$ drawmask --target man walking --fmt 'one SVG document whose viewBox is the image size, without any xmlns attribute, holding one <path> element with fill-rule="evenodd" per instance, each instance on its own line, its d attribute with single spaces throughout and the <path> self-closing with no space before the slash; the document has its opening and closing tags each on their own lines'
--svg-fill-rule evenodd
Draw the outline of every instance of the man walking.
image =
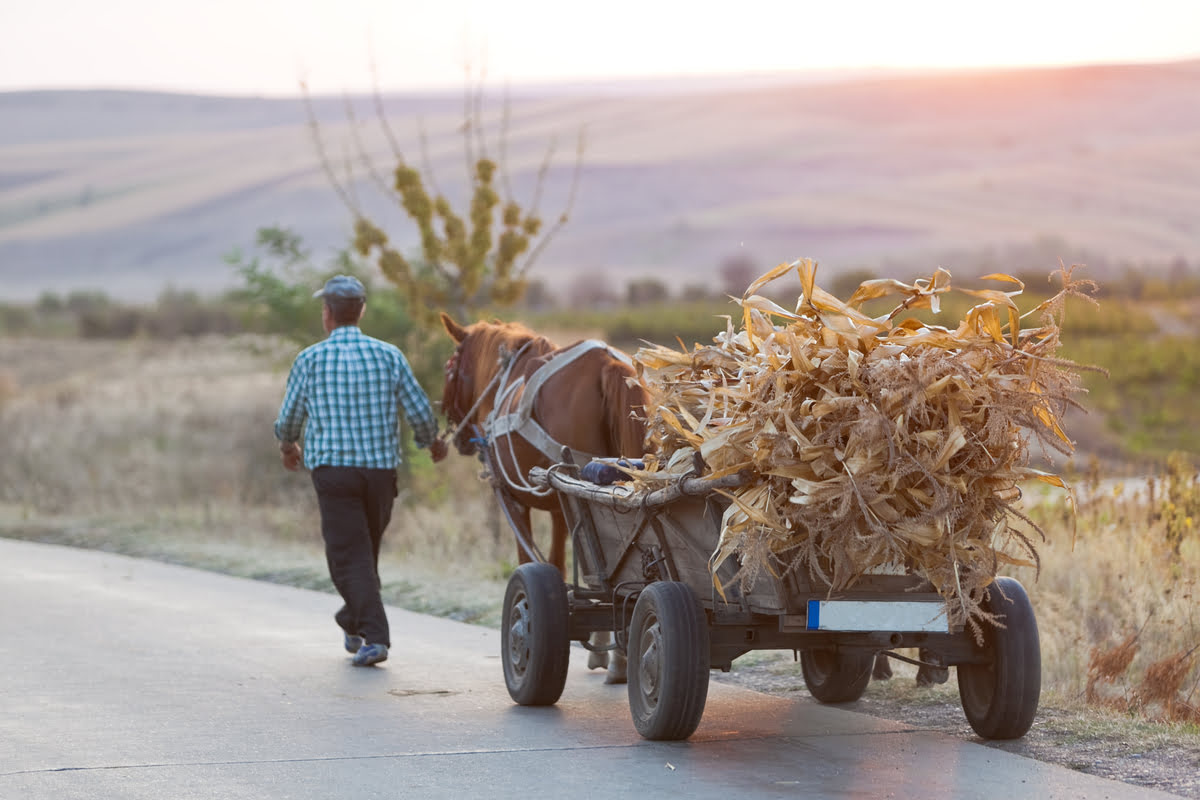
<svg viewBox="0 0 1200 800">
<path fill-rule="evenodd" d="M 417 382 L 403 353 L 397 347 L 363 334 L 357 326 L 366 308 L 364 284 L 352 276 L 340 275 L 330 279 L 314 296 L 323 299 L 322 318 L 328 338 L 301 351 L 292 365 L 275 429 L 284 467 L 295 472 L 302 466 L 310 470 L 320 509 L 322 533 L 330 576 L 345 604 L 334 616 L 344 633 L 344 645 L 356 666 L 369 666 L 386 660 L 391 643 L 389 627 L 381 597 L 378 560 L 383 532 L 389 522 L 397 493 L 396 468 L 400 460 L 400 411 L 413 427 L 416 445 L 428 448 L 435 463 L 446 456 L 446 443 L 437 437 L 437 424 L 428 397 Z M 298 442 L 304 433 L 304 450 Z"/>
</svg>

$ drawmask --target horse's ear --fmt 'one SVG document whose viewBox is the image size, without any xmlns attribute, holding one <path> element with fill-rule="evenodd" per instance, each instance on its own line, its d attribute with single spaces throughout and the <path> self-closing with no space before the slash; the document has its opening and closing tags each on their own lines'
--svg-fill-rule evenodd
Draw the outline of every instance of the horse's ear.
<svg viewBox="0 0 1200 800">
<path fill-rule="evenodd" d="M 458 343 L 461 343 L 467 335 L 466 329 L 455 322 L 445 311 L 440 312 L 440 318 L 444 328 L 451 338 Z"/>
</svg>

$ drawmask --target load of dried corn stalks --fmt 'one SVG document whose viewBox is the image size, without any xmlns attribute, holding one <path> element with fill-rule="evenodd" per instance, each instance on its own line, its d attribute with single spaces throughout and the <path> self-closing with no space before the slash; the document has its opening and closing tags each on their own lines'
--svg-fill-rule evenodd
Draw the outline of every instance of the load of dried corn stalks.
<svg viewBox="0 0 1200 800">
<path fill-rule="evenodd" d="M 846 303 L 815 286 L 816 263 L 807 259 L 779 266 L 753 282 L 741 300 L 743 323 L 736 331 L 731 320 L 709 345 L 682 352 L 658 346 L 642 347 L 634 358 L 647 390 L 647 468 L 632 474 L 636 486 L 651 489 L 694 469 L 700 455 L 703 475 L 717 477 L 749 469 L 753 479 L 730 495 L 712 568 L 735 555 L 742 581 L 752 581 L 762 568 L 778 575 L 797 569 L 834 592 L 849 587 L 869 571 L 899 564 L 927 578 L 947 602 L 951 625 L 969 625 L 978 635 L 982 596 L 1002 564 L 1037 565 L 1034 537 L 1011 524 L 1019 519 L 1029 531 L 1042 532 L 1012 504 L 1020 497 L 1019 482 L 1034 477 L 1064 488 L 1061 478 L 1029 468 L 1029 439 L 1068 455 L 1074 448 L 1058 422 L 1078 387 L 1077 365 L 1057 358 L 1063 302 L 1089 281 L 1072 282 L 1070 270 L 1061 271 L 1062 291 L 1023 315 L 1014 301 L 1024 285 L 1006 274 L 985 277 L 1017 285 L 1016 291 L 962 290 L 980 300 L 952 330 L 900 315 L 916 308 L 939 310 L 939 297 L 950 289 L 950 274 L 940 268 L 931 278 L 910 285 L 891 280 L 867 280 Z M 803 290 L 794 313 L 757 294 L 761 286 L 795 270 Z M 873 319 L 862 311 L 864 302 L 897 295 L 902 301 L 888 314 Z M 1037 327 L 1021 327 L 1032 316 Z"/>
</svg>

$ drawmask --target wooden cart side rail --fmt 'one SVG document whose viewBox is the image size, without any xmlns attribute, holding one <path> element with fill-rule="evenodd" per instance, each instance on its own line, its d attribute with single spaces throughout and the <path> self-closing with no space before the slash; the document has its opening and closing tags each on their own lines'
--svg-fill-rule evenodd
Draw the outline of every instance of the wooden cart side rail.
<svg viewBox="0 0 1200 800">
<path fill-rule="evenodd" d="M 565 470 L 555 467 L 548 468 L 535 467 L 530 470 L 530 479 L 536 486 L 548 486 L 557 491 L 595 503 L 619 509 L 630 510 L 653 508 L 667 505 L 684 496 L 700 496 L 722 489 L 736 488 L 749 482 L 753 472 L 745 470 L 718 478 L 682 478 L 660 489 L 648 492 L 639 492 L 622 485 L 601 486 L 569 476 Z"/>
</svg>

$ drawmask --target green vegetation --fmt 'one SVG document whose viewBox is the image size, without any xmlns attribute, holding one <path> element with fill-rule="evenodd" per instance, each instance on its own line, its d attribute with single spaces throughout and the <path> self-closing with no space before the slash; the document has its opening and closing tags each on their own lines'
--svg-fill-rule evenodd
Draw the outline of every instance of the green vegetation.
<svg viewBox="0 0 1200 800">
<path fill-rule="evenodd" d="M 271 227 L 259 229 L 257 244 L 268 260 L 266 265 L 258 255 L 247 260 L 240 252 L 232 253 L 226 258 L 242 279 L 244 285 L 226 295 L 227 304 L 238 310 L 246 330 L 280 335 L 302 345 L 307 345 L 324 337 L 318 303 L 313 298 L 313 290 L 334 274 L 351 274 L 363 281 L 368 290 L 368 312 L 363 319 L 362 328 L 368 335 L 403 346 L 411 342 L 417 330 L 406 303 L 395 292 L 373 286 L 369 269 L 348 250 L 341 251 L 323 268 L 315 267 L 299 236 L 287 229 Z"/>
<path fill-rule="evenodd" d="M 420 325 L 400 290 L 371 280 L 376 271 L 349 248 L 316 266 L 298 237 L 286 229 L 264 228 L 253 254 L 232 253 L 227 259 L 241 279 L 241 286 L 215 299 L 169 288 L 152 304 L 137 306 L 118 302 L 101 293 L 81 291 L 62 296 L 47 294 L 31 305 L 0 304 L 0 335 L 70 337 L 98 340 L 171 339 L 209 334 L 266 333 L 281 335 L 299 347 L 317 340 L 323 335 L 311 293 L 330 275 L 342 272 L 356 274 L 368 285 L 371 303 L 363 325 L 367 333 L 399 345 L 406 351 L 421 382 L 436 394 L 452 342 L 437 329 Z M 1195 321 L 1200 280 L 1177 265 L 1167 291 L 1158 285 L 1161 279 L 1131 269 L 1120 279 L 1099 285 L 1097 307 L 1082 301 L 1069 302 L 1063 324 L 1063 358 L 1108 372 L 1083 372 L 1084 406 L 1116 440 L 1125 458 L 1162 463 L 1172 449 L 1200 454 L 1200 327 Z M 708 343 L 731 315 L 736 328 L 740 308 L 722 291 L 689 287 L 675 291 L 655 278 L 632 280 L 623 293 L 605 285 L 603 297 L 576 291 L 568 303 L 553 296 L 541 282 L 529 283 L 522 305 L 475 309 L 472 320 L 492 315 L 521 319 L 536 330 L 573 331 L 600 337 L 631 353 L 645 342 L 674 346 Z M 976 300 L 958 292 L 943 297 L 943 313 L 913 312 L 924 320 L 952 326 Z M 1025 274 L 1026 290 L 1016 301 L 1022 310 L 1032 310 L 1046 295 L 1045 279 Z M 832 292 L 847 298 L 857 282 L 877 276 L 862 269 L 829 280 Z M 796 287 L 769 285 L 770 298 L 787 308 L 795 305 Z M 881 313 L 892 307 L 886 299 L 867 306 L 868 313 Z M 983 289 L 989 282 L 956 279 L 958 286 Z"/>
<path fill-rule="evenodd" d="M 1085 404 L 1092 412 L 1102 414 L 1110 431 L 1117 434 L 1130 454 L 1160 458 L 1173 449 L 1200 454 L 1200 406 L 1196 399 L 1200 390 L 1200 335 L 1156 337 L 1136 334 L 1080 338 L 1067 342 L 1063 354 L 1079 363 L 1099 365 L 1109 370 L 1109 376 L 1090 374 L 1083 377 L 1088 393 Z"/>
</svg>

